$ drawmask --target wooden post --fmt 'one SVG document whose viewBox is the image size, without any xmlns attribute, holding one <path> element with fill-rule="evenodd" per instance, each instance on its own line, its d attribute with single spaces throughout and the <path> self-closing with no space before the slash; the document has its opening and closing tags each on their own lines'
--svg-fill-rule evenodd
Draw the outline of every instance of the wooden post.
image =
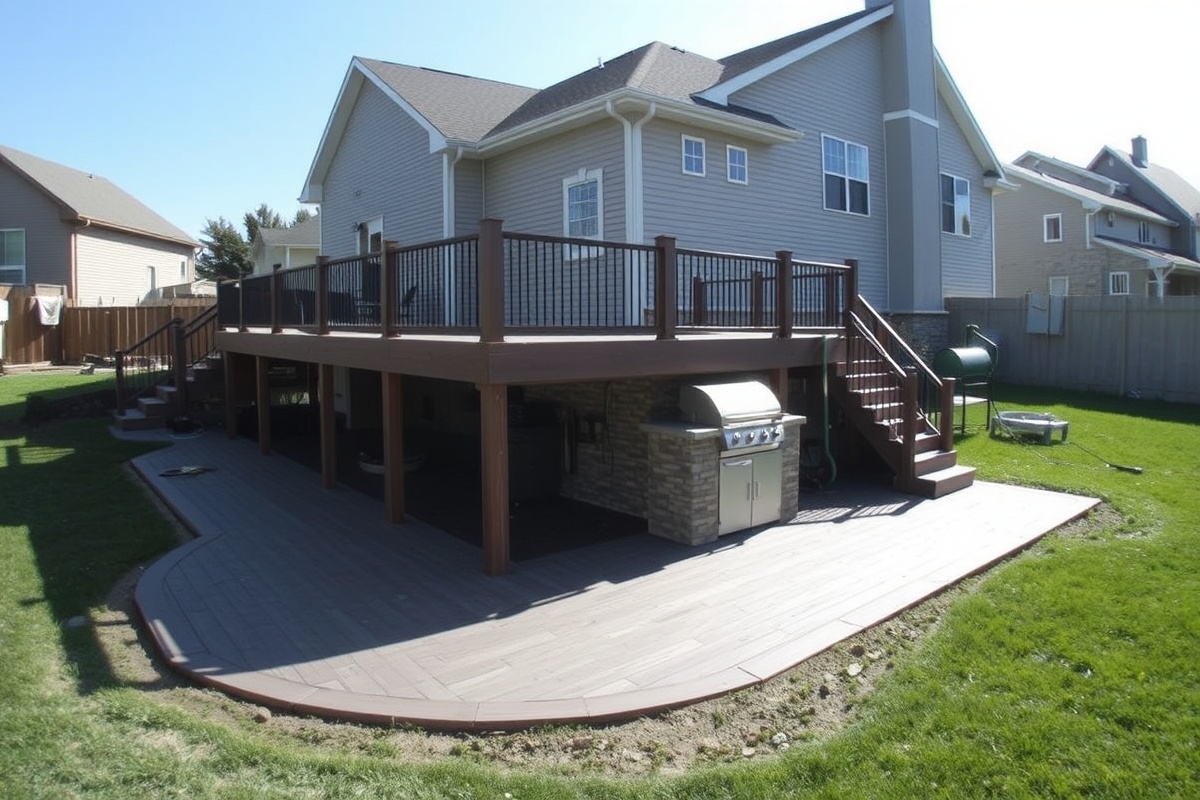
<svg viewBox="0 0 1200 800">
<path fill-rule="evenodd" d="M 244 284 L 245 276 L 238 277 L 238 332 L 245 332 L 249 329 L 245 323 L 244 306 Z"/>
<path fill-rule="evenodd" d="M 770 371 L 769 376 L 772 388 L 778 400 L 783 413 L 788 413 L 789 395 L 789 369 L 786 367 L 781 367 Z"/>
<path fill-rule="evenodd" d="M 940 405 L 939 434 L 940 432 L 939 449 L 948 452 L 954 449 L 954 435 L 953 431 L 954 423 L 954 397 L 956 386 L 956 379 L 948 377 L 943 377 L 941 390 Z M 965 433 L 965 411 L 966 407 L 964 395 L 963 412 L 963 433 Z M 987 422 L 990 426 L 990 417 Z"/>
<path fill-rule="evenodd" d="M 794 323 L 793 314 L 792 251 L 781 250 L 776 252 L 776 325 L 778 338 L 791 338 Z"/>
<path fill-rule="evenodd" d="M 899 477 L 904 487 L 911 488 L 915 475 L 915 464 L 918 411 L 918 377 L 914 367 L 906 367 L 902 387 L 901 421 L 902 439 L 902 451 Z"/>
<path fill-rule="evenodd" d="M 497 576 L 506 573 L 509 568 L 509 506 L 507 396 L 507 386 L 499 384 L 480 384 L 482 489 L 483 511 L 482 515 L 484 568 L 486 575 Z"/>
<path fill-rule="evenodd" d="M 698 276 L 693 276 L 692 283 L 692 322 L 693 326 L 704 326 L 707 322 L 707 316 L 706 287 L 702 279 Z"/>
<path fill-rule="evenodd" d="M 316 284 L 314 301 L 316 318 L 317 334 L 323 336 L 329 334 L 328 270 L 329 256 L 318 256 L 316 260 Z"/>
<path fill-rule="evenodd" d="M 843 262 L 849 269 L 845 275 L 844 295 L 842 312 L 843 320 L 843 325 L 849 332 L 852 327 L 850 320 L 850 313 L 856 313 L 858 296 L 857 283 L 858 261 L 854 259 L 847 259 Z"/>
<path fill-rule="evenodd" d="M 385 474 L 384 483 L 386 520 L 391 523 L 402 523 L 405 513 L 403 423 L 402 384 L 402 374 L 387 372 L 382 375 L 383 431 L 384 462 Z"/>
<path fill-rule="evenodd" d="M 751 327 L 762 327 L 764 319 L 764 284 L 762 272 L 756 271 L 751 274 L 750 297 L 750 323 Z"/>
<path fill-rule="evenodd" d="M 380 299 L 380 316 L 383 338 L 388 338 L 395 335 L 395 318 L 397 298 L 397 274 L 399 266 L 399 243 L 393 240 L 384 241 L 383 250 L 381 254 Z M 392 266 L 392 257 L 396 258 L 396 270 Z"/>
<path fill-rule="evenodd" d="M 125 356 L 124 351 L 119 349 L 114 352 L 115 366 L 116 396 L 116 406 L 118 413 L 125 415 L 127 408 L 127 394 L 125 378 Z"/>
<path fill-rule="evenodd" d="M 271 307 L 270 311 L 271 333 L 276 334 L 281 332 L 282 328 L 280 324 L 279 316 L 281 297 L 281 293 L 279 288 L 281 264 L 273 264 L 270 283 L 270 299 Z"/>
<path fill-rule="evenodd" d="M 478 287 L 479 322 L 481 342 L 500 342 L 504 340 L 504 312 L 505 308 L 503 268 L 504 264 L 502 220 L 488 218 L 480 221 L 478 265 L 479 274 Z"/>
<path fill-rule="evenodd" d="M 655 306 L 656 312 L 655 317 L 658 340 L 672 340 L 676 338 L 677 315 L 677 297 L 676 237 L 661 235 L 656 237 Z"/>
<path fill-rule="evenodd" d="M 271 451 L 270 422 L 270 396 L 268 380 L 268 359 L 263 356 L 255 356 L 256 362 L 256 404 L 259 448 L 262 455 L 270 455 Z"/>
<path fill-rule="evenodd" d="M 318 391 L 322 484 L 325 489 L 334 489 L 337 483 L 337 451 L 334 366 L 321 363 L 318 367 Z"/>
<path fill-rule="evenodd" d="M 187 373 L 189 366 L 187 362 L 186 329 L 182 319 L 172 319 L 171 333 L 172 339 L 172 362 L 173 382 L 175 390 L 174 397 L 174 414 L 186 414 L 188 407 L 188 396 Z"/>
<path fill-rule="evenodd" d="M 237 401 L 240 393 L 236 378 L 237 371 L 234 367 L 234 359 L 241 359 L 241 355 L 226 351 L 222 357 L 224 376 L 224 390 L 225 400 L 224 404 L 226 436 L 233 440 L 237 435 L 237 421 L 236 417 Z"/>
</svg>

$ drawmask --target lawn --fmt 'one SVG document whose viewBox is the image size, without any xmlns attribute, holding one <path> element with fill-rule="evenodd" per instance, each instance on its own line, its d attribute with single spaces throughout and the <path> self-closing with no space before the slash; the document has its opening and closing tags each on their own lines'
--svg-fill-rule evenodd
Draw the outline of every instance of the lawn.
<svg viewBox="0 0 1200 800">
<path fill-rule="evenodd" d="M 121 465 L 150 446 L 112 440 L 102 419 L 64 421 L 0 432 L 0 742 L 0 797 L 418 797 L 422 798 L 665 797 L 971 797 L 1200 797 L 1200 548 L 1200 495 L 1192 486 L 1200 467 L 1200 409 L 1190 406 L 1011 388 L 997 392 L 1001 408 L 1049 410 L 1071 421 L 1070 444 L 1042 447 L 988 437 L 982 407 L 970 408 L 967 434 L 958 438 L 962 462 L 978 466 L 980 477 L 1101 496 L 1111 509 L 1087 536 L 1052 536 L 993 572 L 952 606 L 938 631 L 898 662 L 863 707 L 860 720 L 838 735 L 794 746 L 779 759 L 658 778 L 616 782 L 597 778 L 568 782 L 551 774 L 503 772 L 454 757 L 433 765 L 415 765 L 386 747 L 359 752 L 272 736 L 268 726 L 215 721 L 158 697 L 157 686 L 130 684 L 115 676 L 94 636 L 105 594 L 123 574 L 174 545 L 171 531 Z M 0 377 L 0 419 L 16 419 L 34 383 L 28 376 Z M 90 390 L 83 376 L 57 376 L 55 391 Z M 1111 469 L 1106 463 L 1142 466 L 1142 475 Z"/>
</svg>

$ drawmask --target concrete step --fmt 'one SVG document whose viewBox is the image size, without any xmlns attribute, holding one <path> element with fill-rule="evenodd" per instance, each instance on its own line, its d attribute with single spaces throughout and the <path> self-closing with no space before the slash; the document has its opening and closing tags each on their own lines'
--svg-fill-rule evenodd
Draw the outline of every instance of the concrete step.
<svg viewBox="0 0 1200 800">
<path fill-rule="evenodd" d="M 115 421 L 122 430 L 128 431 L 145 430 L 165 428 L 166 424 L 166 418 L 161 416 L 148 416 L 139 410 L 129 409 L 124 412 L 114 411 L 113 416 Z"/>
</svg>

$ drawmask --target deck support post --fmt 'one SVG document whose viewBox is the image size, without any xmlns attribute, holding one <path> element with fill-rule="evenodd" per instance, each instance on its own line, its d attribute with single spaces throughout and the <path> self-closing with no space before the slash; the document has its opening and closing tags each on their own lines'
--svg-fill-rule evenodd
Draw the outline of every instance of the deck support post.
<svg viewBox="0 0 1200 800">
<path fill-rule="evenodd" d="M 256 404 L 259 450 L 262 455 L 271 455 L 270 409 L 270 396 L 268 380 L 268 370 L 269 360 L 263 356 L 255 356 L 256 364 Z"/>
<path fill-rule="evenodd" d="M 337 483 L 337 452 L 334 367 L 330 364 L 318 364 L 318 394 L 322 484 L 325 489 L 334 489 Z"/>
<path fill-rule="evenodd" d="M 485 343 L 504 341 L 504 313 L 505 309 L 504 284 L 504 263 L 502 219 L 486 218 L 480 221 L 478 264 L 478 293 L 480 340 Z"/>
<path fill-rule="evenodd" d="M 784 413 L 788 413 L 789 397 L 789 371 L 788 367 L 781 367 L 779 368 L 770 370 L 769 377 L 771 387 L 779 402 L 780 406 Z"/>
<path fill-rule="evenodd" d="M 676 338 L 677 315 L 676 300 L 677 291 L 676 238 L 672 236 L 660 235 L 655 238 L 656 253 L 655 276 L 655 299 L 657 340 L 672 340 Z"/>
<path fill-rule="evenodd" d="M 776 254 L 776 272 L 775 281 L 776 317 L 777 337 L 785 339 L 791 338 L 794 324 L 793 313 L 793 291 L 792 266 L 793 252 L 786 250 L 779 250 Z"/>
<path fill-rule="evenodd" d="M 502 384 L 483 384 L 479 386 L 481 415 L 482 513 L 484 568 L 487 575 L 494 576 L 505 574 L 509 568 L 509 483 L 507 386 Z"/>
<path fill-rule="evenodd" d="M 242 388 L 237 381 L 237 372 L 234 362 L 243 356 L 227 351 L 222 356 L 222 366 L 224 374 L 224 413 L 225 431 L 228 438 L 233 439 L 237 438 L 237 404 L 242 392 Z"/>
<path fill-rule="evenodd" d="M 402 374 L 386 372 L 382 376 L 383 427 L 385 515 L 389 523 L 402 523 L 405 512 L 402 381 Z"/>
</svg>

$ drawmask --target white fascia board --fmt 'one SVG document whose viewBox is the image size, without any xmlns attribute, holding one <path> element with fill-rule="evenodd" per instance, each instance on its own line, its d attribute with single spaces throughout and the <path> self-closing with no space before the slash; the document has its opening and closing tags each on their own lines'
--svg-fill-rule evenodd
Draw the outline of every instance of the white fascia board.
<svg viewBox="0 0 1200 800">
<path fill-rule="evenodd" d="M 1038 173 L 1023 167 L 1021 172 L 1015 175 L 1020 180 L 1024 180 L 1078 201 L 1087 210 L 1095 211 L 1104 210 L 1110 210 L 1126 216 L 1158 223 L 1172 227 L 1178 227 L 1175 222 L 1148 209 L 1142 209 L 1128 205 L 1100 201 L 1073 190 L 1071 186 L 1063 182 L 1045 178 Z"/>
<path fill-rule="evenodd" d="M 446 138 L 438 129 L 356 57 L 351 62 L 324 130 L 301 194 L 298 200 L 303 203 L 318 203 L 322 201 L 322 186 L 328 170 L 339 145 L 357 98 L 365 81 L 369 81 L 394 102 L 426 131 L 430 140 L 430 154 L 446 148 Z"/>
<path fill-rule="evenodd" d="M 1004 179 L 1004 165 L 996 156 L 941 57 L 935 48 L 934 54 L 937 89 L 965 137 L 971 150 L 985 170 L 990 169 L 995 170 L 1002 180 Z"/>
<path fill-rule="evenodd" d="M 1108 185 L 1110 189 L 1109 193 L 1114 195 L 1123 184 L 1099 173 L 1075 165 L 1034 151 L 1027 151 L 1013 163 L 1023 167 L 1025 161 L 1033 161 L 1037 163 L 1047 163 L 1085 179 Z M 1036 167 L 1025 167 L 1028 169 L 1036 169 Z"/>
<path fill-rule="evenodd" d="M 716 84 L 698 95 L 704 99 L 722 105 L 727 105 L 732 94 L 760 80 L 866 28 L 892 15 L 894 10 L 890 4 L 849 24 L 733 78 Z"/>
<path fill-rule="evenodd" d="M 1176 260 L 1164 255 L 1160 256 L 1147 253 L 1134 247 L 1125 245 L 1119 242 L 1102 238 L 1096 238 L 1097 243 L 1121 253 L 1144 261 L 1149 269 L 1170 267 L 1183 269 L 1187 271 L 1196 271 L 1200 265 L 1187 259 Z"/>
<path fill-rule="evenodd" d="M 547 135 L 609 117 L 606 107 L 624 102 L 643 110 L 653 103 L 657 106 L 656 116 L 691 122 L 702 128 L 731 133 L 751 141 L 770 144 L 796 141 L 802 138 L 802 132 L 677 100 L 624 87 L 590 99 L 582 103 L 524 124 L 496 136 L 486 138 L 477 145 L 475 152 L 482 156 L 493 155 Z"/>
</svg>

